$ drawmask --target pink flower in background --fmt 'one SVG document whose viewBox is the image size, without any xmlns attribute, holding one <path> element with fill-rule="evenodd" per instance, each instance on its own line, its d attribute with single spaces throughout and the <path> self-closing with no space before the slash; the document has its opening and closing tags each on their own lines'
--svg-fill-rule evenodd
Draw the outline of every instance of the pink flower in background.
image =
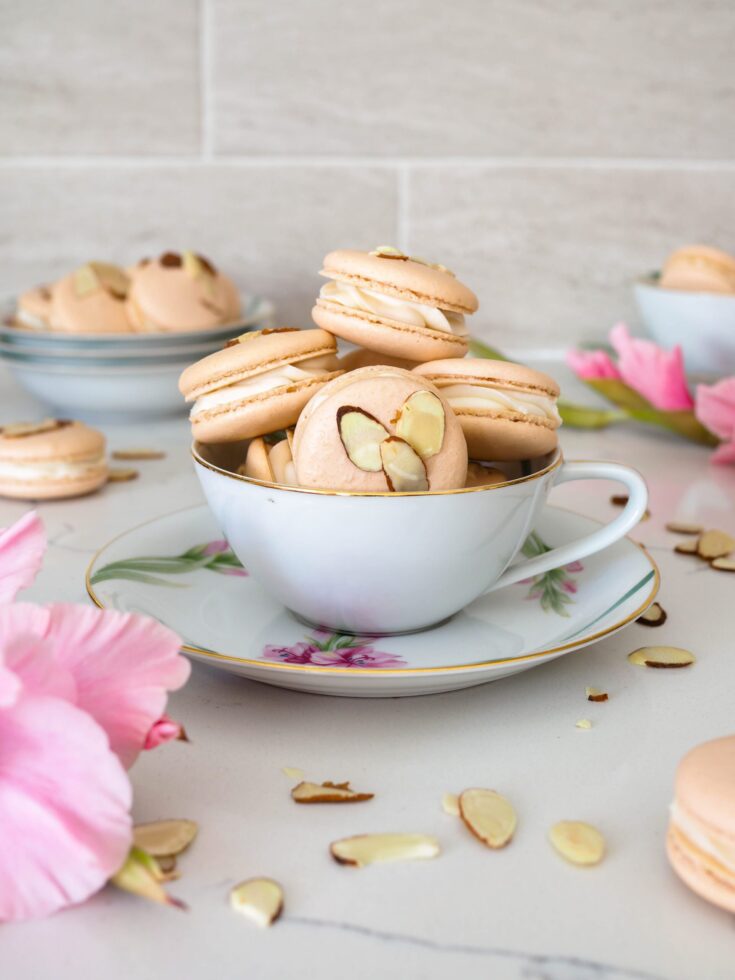
<svg viewBox="0 0 735 980">
<path fill-rule="evenodd" d="M 153 725 L 150 729 L 143 745 L 143 749 L 147 751 L 155 748 L 167 742 L 177 740 L 188 741 L 185 730 L 182 725 L 164 714 Z"/>
<path fill-rule="evenodd" d="M 702 424 L 715 435 L 722 440 L 722 444 L 713 452 L 712 461 L 719 464 L 735 464 L 735 376 L 721 380 L 713 385 L 698 385 L 696 390 L 695 415 Z"/>
<path fill-rule="evenodd" d="M 39 569 L 46 546 L 46 538 L 42 523 L 35 512 L 30 511 L 9 528 L 0 530 L 0 603 L 11 602 L 19 591 L 32 583 Z"/>
<path fill-rule="evenodd" d="M 596 380 L 607 379 L 620 380 L 620 374 L 614 362 L 607 352 L 600 350 L 593 351 L 575 350 L 569 350 L 566 356 L 567 363 L 577 376 L 584 380 Z"/>
<path fill-rule="evenodd" d="M 663 411 L 689 411 L 694 404 L 687 386 L 681 349 L 678 345 L 668 352 L 650 341 L 631 337 L 627 325 L 619 323 L 610 330 L 610 341 L 618 356 L 618 370 L 623 381 L 649 401 L 656 408 Z"/>
<path fill-rule="evenodd" d="M 179 652 L 180 640 L 171 631 L 144 617 L 64 604 L 44 606 L 19 603 L 0 605 L 0 922 L 40 917 L 82 901 L 102 887 L 124 862 L 132 841 L 131 788 L 124 770 L 151 739 L 160 744 L 181 728 L 164 715 L 167 693 L 185 683 L 190 668 Z M 31 581 L 40 564 L 39 524 L 34 516 L 23 518 L 0 536 L 0 566 L 3 570 L 7 596 Z"/>
</svg>

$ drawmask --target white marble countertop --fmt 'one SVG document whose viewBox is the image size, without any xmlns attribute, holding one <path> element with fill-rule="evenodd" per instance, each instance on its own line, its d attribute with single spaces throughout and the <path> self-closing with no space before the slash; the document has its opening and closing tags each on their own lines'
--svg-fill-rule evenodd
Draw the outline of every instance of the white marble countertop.
<svg viewBox="0 0 735 980">
<path fill-rule="evenodd" d="M 652 516 L 634 535 L 648 546 L 663 572 L 660 599 L 670 618 L 655 634 L 636 624 L 596 645 L 515 677 L 457 693 L 408 699 L 356 700 L 291 693 L 196 665 L 186 688 L 171 698 L 170 713 L 186 725 L 191 744 L 174 743 L 142 757 L 133 770 L 136 820 L 181 816 L 200 821 L 200 836 L 179 864 L 184 876 L 170 888 L 189 905 L 188 914 L 154 906 L 109 888 L 83 906 L 42 922 L 0 928 L 0 975 L 12 980 L 90 977 L 145 980 L 318 977 L 331 978 L 481 977 L 556 980 L 733 977 L 735 920 L 690 894 L 666 865 L 663 843 L 675 765 L 689 746 L 733 731 L 735 578 L 674 554 L 663 522 L 677 517 L 735 531 L 735 470 L 708 466 L 706 450 L 663 435 L 622 426 L 602 434 L 567 431 L 562 436 L 566 457 L 616 459 L 639 467 L 650 483 Z M 44 568 L 27 598 L 87 602 L 83 571 L 96 548 L 133 525 L 202 500 L 188 457 L 188 427 L 183 419 L 143 427 L 106 426 L 111 448 L 145 444 L 168 450 L 166 460 L 138 464 L 139 480 L 110 486 L 94 497 L 40 506 L 51 542 Z M 483 851 L 440 806 L 441 794 L 473 785 L 502 787 L 519 810 L 520 826 L 512 845 L 500 852 Z M 438 835 L 444 851 L 436 861 L 355 870 L 336 866 L 326 849 L 336 837 L 372 830 L 422 831 Z M 286 913 L 272 929 L 261 932 L 229 910 L 226 893 L 233 882 L 256 875 L 274 876 L 286 889 Z M 601 866 L 584 870 L 564 864 L 545 840 L 549 824 L 564 818 L 588 820 L 605 831 L 610 852 Z M 315 779 L 348 779 L 377 795 L 365 808 L 293 807 L 283 766 L 300 767 Z M 694 650 L 699 662 L 686 671 L 646 671 L 627 664 L 628 651 L 654 641 Z M 611 518 L 610 485 L 579 484 L 555 491 L 552 500 L 596 517 Z M 4 372 L 0 377 L 0 421 L 40 415 Z M 588 706 L 583 691 L 590 683 L 610 691 L 609 703 Z M 1 501 L 0 527 L 26 510 L 24 503 Z M 592 731 L 577 730 L 575 720 L 595 714 Z"/>
</svg>

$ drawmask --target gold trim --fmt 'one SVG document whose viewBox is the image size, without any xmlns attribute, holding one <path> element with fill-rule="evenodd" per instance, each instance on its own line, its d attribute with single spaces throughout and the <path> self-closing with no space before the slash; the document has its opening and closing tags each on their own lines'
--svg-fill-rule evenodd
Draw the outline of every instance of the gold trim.
<svg viewBox="0 0 735 980">
<path fill-rule="evenodd" d="M 336 497 L 369 497 L 373 498 L 422 497 L 432 497 L 454 495 L 493 490 L 514 486 L 540 478 L 559 468 L 563 462 L 563 454 L 559 448 L 554 459 L 546 467 L 531 474 L 500 483 L 475 487 L 468 487 L 446 490 L 402 492 L 366 491 L 344 491 L 290 486 L 262 481 L 224 469 L 202 458 L 197 449 L 198 444 L 195 440 L 191 447 L 191 455 L 195 462 L 204 468 L 228 478 L 266 488 L 289 492 Z"/>
<path fill-rule="evenodd" d="M 643 544 L 625 535 L 626 540 L 642 551 L 654 573 L 652 587 L 643 602 L 627 618 L 585 638 L 583 642 L 571 642 L 539 652 L 512 658 L 475 663 L 440 667 L 406 668 L 373 668 L 365 672 L 371 675 L 387 675 L 440 674 L 469 670 L 480 670 L 490 667 L 523 662 L 544 658 L 592 643 L 614 632 L 638 618 L 648 607 L 658 594 L 661 578 L 658 566 Z M 272 670 L 294 670 L 300 672 L 354 676 L 356 672 L 354 668 L 329 667 L 325 666 L 291 664 L 240 658 L 207 650 L 183 643 L 181 650 L 203 658 Z M 101 609 L 108 608 L 97 598 L 91 583 L 91 571 L 99 556 L 117 541 L 131 533 L 163 518 L 154 518 L 121 532 L 97 550 L 89 562 L 85 574 L 85 582 L 87 593 L 94 604 Z M 200 507 L 205 505 L 193 505 L 161 516 L 167 517 Z M 568 508 L 552 507 L 585 518 Z M 586 518 L 598 523 L 594 518 Z"/>
</svg>

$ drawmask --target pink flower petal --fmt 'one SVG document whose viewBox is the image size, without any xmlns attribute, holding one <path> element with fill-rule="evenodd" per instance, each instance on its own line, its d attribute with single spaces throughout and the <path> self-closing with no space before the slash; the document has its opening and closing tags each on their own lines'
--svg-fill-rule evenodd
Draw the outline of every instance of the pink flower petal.
<svg viewBox="0 0 735 980">
<path fill-rule="evenodd" d="M 688 411 L 695 405 L 688 390 L 684 369 L 682 352 L 679 346 L 670 351 L 664 350 L 651 341 L 631 337 L 627 325 L 619 322 L 610 332 L 610 341 L 618 356 L 618 368 L 623 381 L 649 401 L 656 408 L 663 411 Z"/>
<path fill-rule="evenodd" d="M 168 691 L 180 688 L 188 678 L 191 665 L 179 654 L 180 640 L 176 633 L 145 617 L 64 604 L 49 606 L 50 617 L 47 638 L 53 645 L 57 661 L 71 671 L 76 681 L 78 706 L 89 713 L 106 731 L 112 748 L 128 769 L 142 749 L 152 725 L 161 717 L 165 709 Z"/>
<path fill-rule="evenodd" d="M 144 750 L 151 750 L 161 745 L 171 741 L 179 739 L 188 741 L 183 726 L 165 714 L 152 725 L 146 737 L 143 747 Z"/>
<path fill-rule="evenodd" d="M 722 380 L 713 385 L 698 385 L 696 391 L 695 413 L 698 420 L 716 436 L 726 442 L 735 441 L 735 377 L 731 377 Z"/>
<path fill-rule="evenodd" d="M 41 565 L 46 546 L 46 537 L 42 522 L 34 511 L 30 511 L 8 528 L 0 530 L 0 603 L 12 602 L 19 591 L 31 585 Z"/>
<path fill-rule="evenodd" d="M 566 361 L 569 367 L 583 380 L 611 379 L 620 380 L 620 374 L 614 362 L 606 352 L 601 350 L 592 351 L 574 350 L 568 350 L 566 357 Z"/>
<path fill-rule="evenodd" d="M 124 861 L 132 840 L 130 783 L 119 761 L 111 751 L 104 731 L 86 714 L 65 701 L 49 697 L 23 697 L 11 708 L 0 712 L 0 921 L 15 921 L 48 915 L 67 905 L 80 903 L 99 890 Z"/>
</svg>

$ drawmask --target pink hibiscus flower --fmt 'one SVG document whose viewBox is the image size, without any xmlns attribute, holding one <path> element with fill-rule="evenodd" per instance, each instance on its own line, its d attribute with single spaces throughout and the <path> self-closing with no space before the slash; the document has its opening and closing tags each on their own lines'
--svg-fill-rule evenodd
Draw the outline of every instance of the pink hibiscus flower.
<svg viewBox="0 0 735 980">
<path fill-rule="evenodd" d="M 699 385 L 696 390 L 695 414 L 698 420 L 715 435 L 722 440 L 722 444 L 715 450 L 711 458 L 713 462 L 720 464 L 735 464 L 735 376 L 722 380 L 711 386 Z"/>
<path fill-rule="evenodd" d="M 124 862 L 132 841 L 130 785 L 125 771 L 143 747 L 172 738 L 171 721 L 163 715 L 168 692 L 184 684 L 191 668 L 179 653 L 180 640 L 171 631 L 144 617 L 63 604 L 46 607 L 21 603 L 0 605 L 0 922 L 39 917 L 82 901 L 102 887 Z M 33 514 L 0 535 L 0 565 L 5 597 L 12 597 L 19 588 L 31 582 L 42 560 L 42 528 Z"/>
<path fill-rule="evenodd" d="M 566 356 L 567 363 L 577 376 L 585 380 L 613 379 L 618 381 L 621 376 L 613 360 L 605 351 L 599 350 L 592 351 L 570 350 Z"/>
<path fill-rule="evenodd" d="M 610 330 L 610 341 L 618 356 L 618 370 L 623 381 L 649 401 L 656 408 L 663 411 L 686 411 L 691 409 L 694 403 L 688 390 L 684 368 L 681 348 L 677 345 L 670 351 L 664 350 L 651 341 L 631 337 L 627 325 L 619 323 Z"/>
</svg>

